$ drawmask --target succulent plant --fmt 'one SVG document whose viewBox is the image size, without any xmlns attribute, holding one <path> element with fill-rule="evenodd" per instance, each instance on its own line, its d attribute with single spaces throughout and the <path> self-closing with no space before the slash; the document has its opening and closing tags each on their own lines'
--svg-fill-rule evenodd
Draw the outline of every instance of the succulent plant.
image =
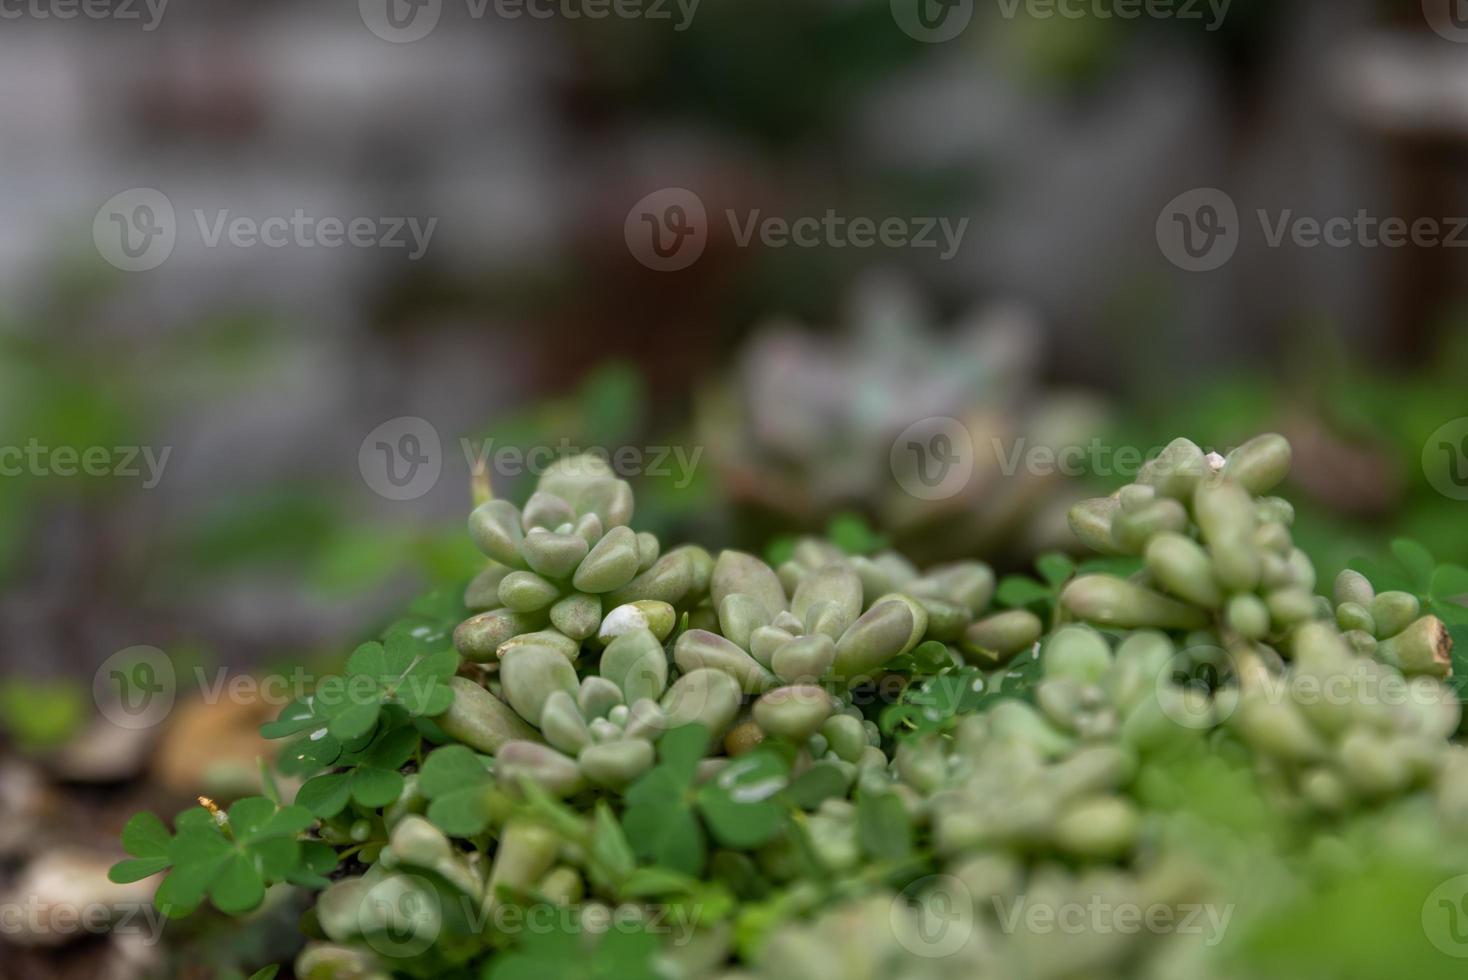
<svg viewBox="0 0 1468 980">
<path fill-rule="evenodd" d="M 629 526 L 634 502 L 624 483 L 592 460 L 567 460 L 548 471 L 523 508 L 492 499 L 475 508 L 470 533 L 491 562 L 456 603 L 424 605 L 349 660 L 350 674 L 287 709 L 266 733 L 293 739 L 281 762 L 306 780 L 289 807 L 272 798 L 185 813 L 174 837 L 151 815 L 130 823 L 122 880 L 173 869 L 157 901 L 248 911 L 276 881 L 322 889 L 296 975 L 323 980 L 452 975 L 560 975 L 591 961 L 608 976 L 794 978 L 838 962 L 851 977 L 1261 976 L 1216 959 L 1203 941 L 1092 929 L 1055 939 L 1014 927 L 1003 902 L 1243 903 L 1251 889 L 1232 820 L 1248 820 L 1286 896 L 1308 890 L 1297 869 L 1349 831 L 1439 869 L 1468 858 L 1468 751 L 1453 741 L 1462 721 L 1445 625 L 1407 593 L 1376 592 L 1363 575 L 1343 573 L 1330 600 L 1316 595 L 1313 565 L 1291 542 L 1289 504 L 1266 495 L 1286 475 L 1289 445 L 1266 435 L 1219 459 L 1180 439 L 1115 496 L 1077 505 L 1071 521 L 1081 541 L 1139 566 L 1131 576 L 1052 565 L 1043 607 L 1007 602 L 987 565 L 964 561 L 922 571 L 894 552 L 852 557 L 825 541 L 802 539 L 776 568 L 745 552 L 661 547 Z M 537 932 L 504 917 L 551 910 L 556 927 Z M 1218 796 L 1251 802 L 1247 816 L 1217 817 Z M 967 930 L 953 948 L 934 952 L 954 920 Z M 1244 917 L 1257 925 L 1270 919 L 1267 896 Z M 1201 841 L 1231 857 L 1210 862 L 1194 852 Z"/>
</svg>

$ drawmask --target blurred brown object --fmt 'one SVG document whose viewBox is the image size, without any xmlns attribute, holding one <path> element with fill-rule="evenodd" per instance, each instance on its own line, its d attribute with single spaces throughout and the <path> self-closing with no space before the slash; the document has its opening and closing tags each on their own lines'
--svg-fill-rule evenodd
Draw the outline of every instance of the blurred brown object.
<svg viewBox="0 0 1468 980">
<path fill-rule="evenodd" d="M 1309 495 L 1337 515 L 1362 519 L 1385 518 L 1397 512 L 1407 488 L 1399 458 L 1384 446 L 1349 440 L 1334 432 L 1314 414 L 1298 411 L 1286 416 L 1279 429 L 1293 446 L 1295 462 L 1291 469 L 1292 479 Z"/>
<path fill-rule="evenodd" d="M 160 787 L 187 799 L 201 794 L 224 799 L 230 799 L 260 791 L 261 785 L 260 761 L 274 758 L 274 746 L 259 734 L 259 727 L 277 716 L 280 707 L 262 699 L 244 701 L 223 697 L 211 703 L 200 698 L 189 699 L 178 706 L 163 735 L 154 762 L 154 776 Z"/>
</svg>

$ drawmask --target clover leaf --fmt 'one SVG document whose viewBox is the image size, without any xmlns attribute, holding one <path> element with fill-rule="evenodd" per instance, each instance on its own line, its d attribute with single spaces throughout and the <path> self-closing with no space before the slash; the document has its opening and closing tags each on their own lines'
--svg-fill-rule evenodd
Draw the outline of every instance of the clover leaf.
<svg viewBox="0 0 1468 980">
<path fill-rule="evenodd" d="M 753 751 L 729 762 L 707 783 L 698 790 L 697 799 L 699 810 L 713 836 L 724 846 L 743 849 L 756 848 L 769 842 L 783 828 L 788 812 L 788 803 L 781 795 L 789 785 L 789 765 L 781 756 L 771 751 Z"/>
<path fill-rule="evenodd" d="M 585 943 L 587 929 L 578 922 L 561 924 L 555 930 L 528 930 L 518 950 L 493 957 L 482 975 L 485 980 L 544 980 L 547 976 L 565 980 L 657 980 L 661 975 L 653 966 L 660 947 L 657 937 L 649 932 L 620 929 L 607 930 L 589 951 Z"/>
<path fill-rule="evenodd" d="M 692 787 L 698 764 L 708 744 L 708 732 L 702 725 L 688 725 L 665 733 L 658 743 L 659 763 L 630 786 L 623 796 L 627 806 L 622 816 L 622 826 L 637 857 L 691 876 L 699 875 L 704 864 L 706 849 L 704 833 L 692 809 Z"/>
<path fill-rule="evenodd" d="M 904 739 L 949 731 L 963 716 L 987 710 L 1000 700 L 1010 699 L 1033 700 L 1035 687 L 1040 679 L 1040 661 L 1035 651 L 1017 657 L 1002 674 L 995 675 L 971 666 L 948 670 L 907 687 L 898 703 L 889 706 L 881 713 L 880 724 L 884 733 Z"/>
<path fill-rule="evenodd" d="M 706 855 L 705 825 L 716 841 L 730 847 L 756 847 L 769 841 L 784 827 L 791 802 L 785 792 L 790 785 L 788 761 L 776 752 L 760 750 L 731 761 L 703 787 L 694 788 L 696 770 L 708 743 L 707 729 L 695 724 L 666 733 L 659 743 L 659 764 L 630 786 L 623 797 L 627 805 L 622 818 L 623 829 L 637 857 L 681 874 L 696 877 L 701 873 Z"/>
<path fill-rule="evenodd" d="M 385 807 L 398 798 L 404 790 L 404 778 L 397 770 L 413 757 L 421 742 L 420 733 L 410 724 L 404 724 L 379 733 L 362 751 L 350 754 L 340 761 L 349 766 L 343 771 L 318 775 L 302 785 L 295 799 L 296 804 L 305 807 L 318 817 L 327 818 L 337 815 L 352 801 L 370 809 Z"/>
<path fill-rule="evenodd" d="M 419 773 L 418 789 L 430 802 L 426 817 L 443 832 L 453 837 L 469 837 L 484 832 L 491 820 L 493 777 L 486 759 L 465 746 L 451 745 L 436 750 L 427 757 Z"/>
<path fill-rule="evenodd" d="M 344 752 L 357 751 L 382 723 L 384 709 L 399 708 L 410 717 L 426 719 L 446 711 L 454 696 L 448 682 L 457 670 L 461 659 L 454 649 L 432 651 L 426 644 L 439 642 L 435 633 L 405 627 L 389 631 L 384 641 L 363 644 L 348 658 L 345 674 L 322 678 L 311 695 L 293 701 L 283 709 L 276 721 L 262 725 L 261 735 L 274 739 L 301 735 L 281 753 L 281 769 L 288 774 L 303 775 L 336 765 Z"/>
<path fill-rule="evenodd" d="M 118 863 L 108 873 L 115 883 L 128 883 L 168 869 L 169 873 L 156 891 L 154 904 L 170 918 L 193 912 L 206 896 L 221 911 L 236 915 L 255 909 L 263 900 L 266 886 L 282 880 L 317 885 L 336 862 L 334 851 L 318 842 L 302 843 L 297 837 L 315 822 L 309 811 L 299 806 L 281 807 L 265 797 L 250 797 L 235 802 L 226 813 L 201 806 L 179 813 L 172 837 L 160 819 L 150 813 L 137 814 L 126 826 L 121 839 L 131 858 Z"/>
</svg>

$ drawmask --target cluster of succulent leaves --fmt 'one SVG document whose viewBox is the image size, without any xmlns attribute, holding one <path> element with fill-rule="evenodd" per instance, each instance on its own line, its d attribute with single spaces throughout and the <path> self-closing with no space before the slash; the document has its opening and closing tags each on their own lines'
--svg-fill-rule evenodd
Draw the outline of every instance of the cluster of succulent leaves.
<svg viewBox="0 0 1468 980">
<path fill-rule="evenodd" d="M 129 823 L 118 881 L 166 871 L 157 904 L 179 915 L 209 899 L 225 913 L 249 912 L 274 884 L 324 889 L 302 926 L 309 941 L 295 964 L 301 978 L 717 976 L 734 967 L 771 978 L 835 955 L 838 940 L 871 959 L 898 955 L 896 976 L 1046 975 L 1025 951 L 995 935 L 996 959 L 903 957 L 889 946 L 900 925 L 871 918 L 916 888 L 915 936 L 923 934 L 924 885 L 936 871 L 964 882 L 978 901 L 1016 886 L 1077 888 L 1108 867 L 1135 893 L 1177 897 L 1157 855 L 1177 853 L 1169 834 L 1188 808 L 1255 788 L 1262 802 L 1251 814 L 1346 816 L 1428 798 L 1449 818 L 1468 822 L 1465 755 L 1449 741 L 1460 721 L 1459 699 L 1432 700 L 1452 673 L 1451 637 L 1466 619 L 1462 569 L 1436 565 L 1420 546 L 1397 545 L 1400 568 L 1340 580 L 1333 600 L 1314 595 L 1313 569 L 1289 541 L 1289 505 L 1264 495 L 1286 475 L 1290 450 L 1279 437 L 1261 437 L 1221 460 L 1181 439 L 1116 496 L 1079 505 L 1071 517 L 1079 539 L 1104 554 L 1080 565 L 1060 554 L 1041 559 L 1038 576 L 1000 579 L 977 561 L 919 571 L 872 534 L 847 526 L 838 545 L 809 539 L 781 544 L 766 563 L 748 554 L 687 546 L 664 552 L 652 536 L 631 531 L 631 489 L 591 458 L 551 467 L 523 510 L 501 499 L 481 502 L 469 526 L 488 563 L 463 596 L 430 596 L 263 730 L 286 741 L 277 768 L 299 786 L 289 807 L 272 796 L 186 810 L 172 835 L 149 813 Z M 1262 678 L 1341 675 L 1357 681 L 1408 674 L 1421 710 L 1326 717 L 1255 691 Z M 564 909 L 551 929 L 505 927 L 505 910 Z M 592 924 L 615 909 L 628 928 Z M 668 943 L 670 921 L 692 939 Z"/>
</svg>

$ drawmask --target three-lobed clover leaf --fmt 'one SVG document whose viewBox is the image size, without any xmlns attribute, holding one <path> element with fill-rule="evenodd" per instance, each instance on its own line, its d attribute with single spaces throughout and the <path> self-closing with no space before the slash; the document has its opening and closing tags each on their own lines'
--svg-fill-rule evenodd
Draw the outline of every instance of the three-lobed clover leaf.
<svg viewBox="0 0 1468 980">
<path fill-rule="evenodd" d="M 665 733 L 658 743 L 659 763 L 630 786 L 623 797 L 627 805 L 622 817 L 622 826 L 638 858 L 696 877 L 702 872 L 706 851 L 704 833 L 692 809 L 692 787 L 697 766 L 708 745 L 708 731 L 700 725 L 687 725 Z"/>
<path fill-rule="evenodd" d="M 188 915 L 207 897 L 220 911 L 238 915 L 260 906 L 268 884 L 284 881 L 319 887 L 325 883 L 323 875 L 337 864 L 334 850 L 318 842 L 302 842 L 297 837 L 315 822 L 310 812 L 299 806 L 281 807 L 263 796 L 237 800 L 226 813 L 199 806 L 178 815 L 173 836 L 158 817 L 150 813 L 137 814 L 124 829 L 121 840 L 131 858 L 115 864 L 108 877 L 116 883 L 132 882 L 167 869 L 169 873 L 155 893 L 154 904 L 169 917 Z"/>
<path fill-rule="evenodd" d="M 698 877 L 702 872 L 707 850 L 705 827 L 717 843 L 735 848 L 758 847 L 772 840 L 785 827 L 792 804 L 789 761 L 776 751 L 760 749 L 729 762 L 705 785 L 695 788 L 695 775 L 708 743 L 708 734 L 701 725 L 689 725 L 664 734 L 658 745 L 660 762 L 626 790 L 622 827 L 638 858 L 684 875 Z M 811 786 L 816 796 L 820 788 Z"/>
<path fill-rule="evenodd" d="M 380 731 L 364 749 L 338 757 L 337 764 L 348 767 L 341 771 L 315 776 L 302 785 L 294 802 L 305 807 L 318 817 L 327 818 L 337 815 L 352 801 L 369 809 L 386 807 L 402 795 L 405 779 L 398 770 L 414 756 L 421 742 L 421 735 L 410 722 Z"/>
<path fill-rule="evenodd" d="M 383 641 L 361 644 L 348 659 L 345 674 L 323 678 L 312 693 L 287 705 L 276 720 L 261 727 L 261 734 L 270 739 L 300 736 L 281 752 L 281 769 L 289 774 L 303 775 L 339 764 L 344 754 L 360 751 L 375 731 L 384 726 L 383 711 L 396 708 L 416 719 L 428 719 L 445 711 L 454 701 L 450 681 L 461 661 L 455 649 L 433 649 L 441 638 L 429 628 L 394 627 Z"/>
</svg>

